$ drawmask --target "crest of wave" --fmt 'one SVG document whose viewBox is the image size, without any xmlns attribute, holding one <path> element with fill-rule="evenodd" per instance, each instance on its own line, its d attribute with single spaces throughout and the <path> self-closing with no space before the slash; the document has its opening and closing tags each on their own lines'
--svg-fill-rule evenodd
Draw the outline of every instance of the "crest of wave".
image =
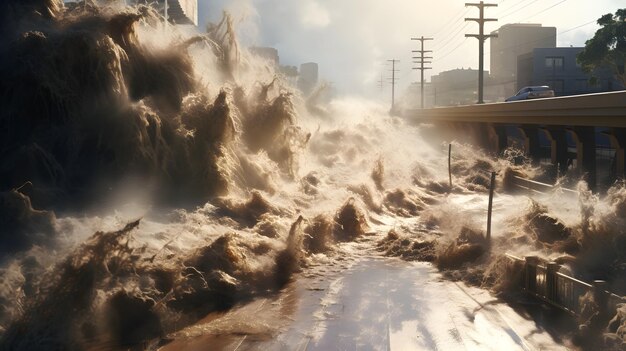
<svg viewBox="0 0 626 351">
<path fill-rule="evenodd" d="M 286 230 L 291 212 L 270 204 L 255 188 L 271 195 L 281 177 L 292 178 L 297 174 L 298 154 L 310 137 L 296 124 L 297 116 L 290 91 L 267 66 L 239 48 L 228 13 L 204 35 L 186 36 L 182 33 L 164 32 L 157 14 L 150 7 L 122 8 L 93 6 L 64 8 L 60 1 L 6 1 L 1 6 L 3 18 L 0 72 L 5 77 L 0 85 L 3 109 L 0 113 L 0 164 L 2 223 L 11 223 L 10 231 L 0 237 L 8 263 L 2 273 L 2 345 L 11 349 L 72 348 L 109 340 L 118 346 L 158 339 L 179 323 L 186 323 L 211 310 L 226 308 L 233 303 L 280 285 L 278 277 L 282 262 L 298 265 L 300 260 L 276 259 L 286 244 L 280 239 L 288 236 L 287 256 L 299 257 L 303 229 Z M 126 182 L 152 195 L 154 203 L 191 206 L 211 200 L 214 204 L 189 214 L 183 211 L 169 228 L 146 220 L 146 230 L 132 236 L 140 222 L 132 222 L 122 230 L 98 232 L 77 247 L 63 247 L 51 237 L 68 235 L 74 222 L 34 208 L 65 211 L 88 209 L 109 193 L 119 191 Z M 49 259 L 54 249 L 69 253 L 63 259 Z"/>
</svg>

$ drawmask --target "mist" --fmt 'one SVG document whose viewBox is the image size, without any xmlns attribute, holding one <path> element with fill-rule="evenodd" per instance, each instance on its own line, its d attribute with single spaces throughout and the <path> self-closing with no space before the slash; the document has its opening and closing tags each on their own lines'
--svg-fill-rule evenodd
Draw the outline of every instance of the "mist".
<svg viewBox="0 0 626 351">
<path fill-rule="evenodd" d="M 360 1 L 352 0 L 339 2 L 322 0 L 277 1 L 272 0 L 252 1 L 213 1 L 203 0 L 199 2 L 200 25 L 218 20 L 222 9 L 227 9 L 240 24 L 238 32 L 244 45 L 270 46 L 278 49 L 282 64 L 299 66 L 303 62 L 318 62 L 320 66 L 320 77 L 333 83 L 342 95 L 358 95 L 385 101 L 390 99 L 390 88 L 387 84 L 382 95 L 377 85 L 382 73 L 384 81 L 389 77 L 391 67 L 387 60 L 400 59 L 398 91 L 402 91 L 411 83 L 419 80 L 418 72 L 413 69 L 411 50 L 417 50 L 417 43 L 409 38 L 423 36 L 436 38 L 426 46 L 433 51 L 433 70 L 426 72 L 426 79 L 439 72 L 459 68 L 478 68 L 477 42 L 470 38 L 464 38 L 464 33 L 475 33 L 477 28 L 474 22 L 463 24 L 462 18 L 475 16 L 471 9 L 464 7 L 464 1 L 448 0 L 438 2 L 436 7 L 424 1 L 397 0 L 384 3 L 372 0 Z M 505 17 L 487 25 L 486 30 L 492 31 L 507 23 L 541 23 L 545 26 L 556 26 L 558 33 L 568 31 L 558 36 L 558 46 L 582 46 L 593 34 L 597 28 L 596 19 L 620 6 L 619 0 L 603 0 L 592 3 L 581 0 L 573 0 L 547 11 L 541 12 L 552 5 L 538 2 L 526 6 L 518 2 L 502 2 L 497 8 L 488 10 L 489 16 L 496 18 Z M 584 27 L 571 31 L 567 30 L 586 23 Z M 490 69 L 488 59 L 485 68 Z"/>
<path fill-rule="evenodd" d="M 626 190 L 618 183 L 602 199 L 575 176 L 561 181 L 578 185 L 578 197 L 564 206 L 558 192 L 535 198 L 510 192 L 512 175 L 532 179 L 546 172 L 512 148 L 497 158 L 470 144 L 450 138 L 447 130 L 430 125 L 418 125 L 388 113 L 388 105 L 365 97 L 369 63 L 348 61 L 350 56 L 384 57 L 378 35 L 388 9 L 380 4 L 356 17 L 357 1 L 335 5 L 311 2 L 300 4 L 229 2 L 201 33 L 164 24 L 158 12 L 147 6 L 66 5 L 56 0 L 9 1 L 1 5 L 2 29 L 0 139 L 0 349 L 22 350 L 87 349 L 157 349 L 196 337 L 261 335 L 260 343 L 280 337 L 297 313 L 295 307 L 282 309 L 272 321 L 259 320 L 245 314 L 246 323 L 227 322 L 243 308 L 274 299 L 299 300 L 290 293 L 333 274 L 346 274 L 366 257 L 401 265 L 420 260 L 430 280 L 444 278 L 501 296 L 512 293 L 513 281 L 504 254 L 535 254 L 545 260 L 561 259 L 567 272 L 587 281 L 602 271 L 612 291 L 625 292 L 623 244 Z M 323 73 L 351 94 L 323 102 L 305 95 L 278 77 L 274 67 L 246 50 L 247 44 L 260 43 L 295 46 L 284 53 L 285 61 L 310 58 L 316 52 L 346 54 L 337 65 L 329 53 Z M 594 333 L 582 339 L 620 346 L 626 318 L 611 310 L 613 319 L 579 321 Z M 484 203 L 491 171 L 499 173 L 493 241 L 485 240 Z M 448 183 L 447 149 L 453 144 L 453 184 Z M 384 45 L 405 40 L 399 30 Z M 336 40 L 319 41 L 318 33 L 332 33 Z M 321 338 L 310 337 L 312 347 L 324 348 Z M 346 42 L 361 43 L 347 54 Z M 266 14 L 272 6 L 282 21 Z M 378 23 L 378 27 L 363 25 L 362 18 Z M 362 63 L 363 73 L 344 69 L 358 67 Z M 550 346 L 560 346 L 561 340 L 550 339 Z"/>
</svg>

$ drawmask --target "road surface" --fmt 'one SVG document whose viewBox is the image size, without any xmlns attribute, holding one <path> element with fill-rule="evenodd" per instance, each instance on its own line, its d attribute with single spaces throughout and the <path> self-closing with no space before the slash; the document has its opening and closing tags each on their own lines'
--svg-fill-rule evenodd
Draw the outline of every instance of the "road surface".
<svg viewBox="0 0 626 351">
<path fill-rule="evenodd" d="M 165 351 L 180 350 L 410 350 L 566 350 L 552 339 L 549 334 L 531 320 L 524 319 L 506 305 L 495 299 L 486 291 L 443 279 L 431 265 L 424 263 L 412 263 L 389 258 L 369 257 L 352 262 L 344 262 L 341 266 L 313 267 L 316 272 L 300 278 L 290 285 L 277 297 L 259 299 L 233 309 L 227 313 L 209 316 L 202 321 L 173 335 L 176 340 L 160 349 Z"/>
</svg>

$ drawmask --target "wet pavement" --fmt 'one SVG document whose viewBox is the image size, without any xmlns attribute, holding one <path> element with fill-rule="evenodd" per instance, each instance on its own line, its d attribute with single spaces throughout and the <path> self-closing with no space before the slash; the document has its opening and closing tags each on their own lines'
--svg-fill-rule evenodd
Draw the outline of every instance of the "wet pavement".
<svg viewBox="0 0 626 351">
<path fill-rule="evenodd" d="M 165 350 L 473 350 L 558 350 L 567 349 L 557 344 L 547 332 L 530 320 L 524 318 L 483 290 L 442 279 L 440 274 L 430 265 L 425 263 L 411 263 L 389 258 L 369 257 L 349 264 L 344 262 L 345 267 L 314 267 L 315 274 L 300 277 L 275 298 L 262 298 L 235 308 L 227 313 L 210 315 L 202 321 L 173 335 L 176 340 L 160 349 Z"/>
</svg>

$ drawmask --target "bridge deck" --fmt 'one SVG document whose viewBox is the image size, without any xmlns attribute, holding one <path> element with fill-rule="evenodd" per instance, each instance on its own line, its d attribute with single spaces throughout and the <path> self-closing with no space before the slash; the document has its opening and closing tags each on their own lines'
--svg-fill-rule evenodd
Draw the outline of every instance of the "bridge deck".
<svg viewBox="0 0 626 351">
<path fill-rule="evenodd" d="M 442 121 L 451 122 L 480 122 L 510 124 L 556 125 L 575 126 L 620 127 L 626 127 L 626 91 L 614 92 L 531 100 L 451 107 L 406 110 L 402 115 L 418 123 Z"/>
</svg>

